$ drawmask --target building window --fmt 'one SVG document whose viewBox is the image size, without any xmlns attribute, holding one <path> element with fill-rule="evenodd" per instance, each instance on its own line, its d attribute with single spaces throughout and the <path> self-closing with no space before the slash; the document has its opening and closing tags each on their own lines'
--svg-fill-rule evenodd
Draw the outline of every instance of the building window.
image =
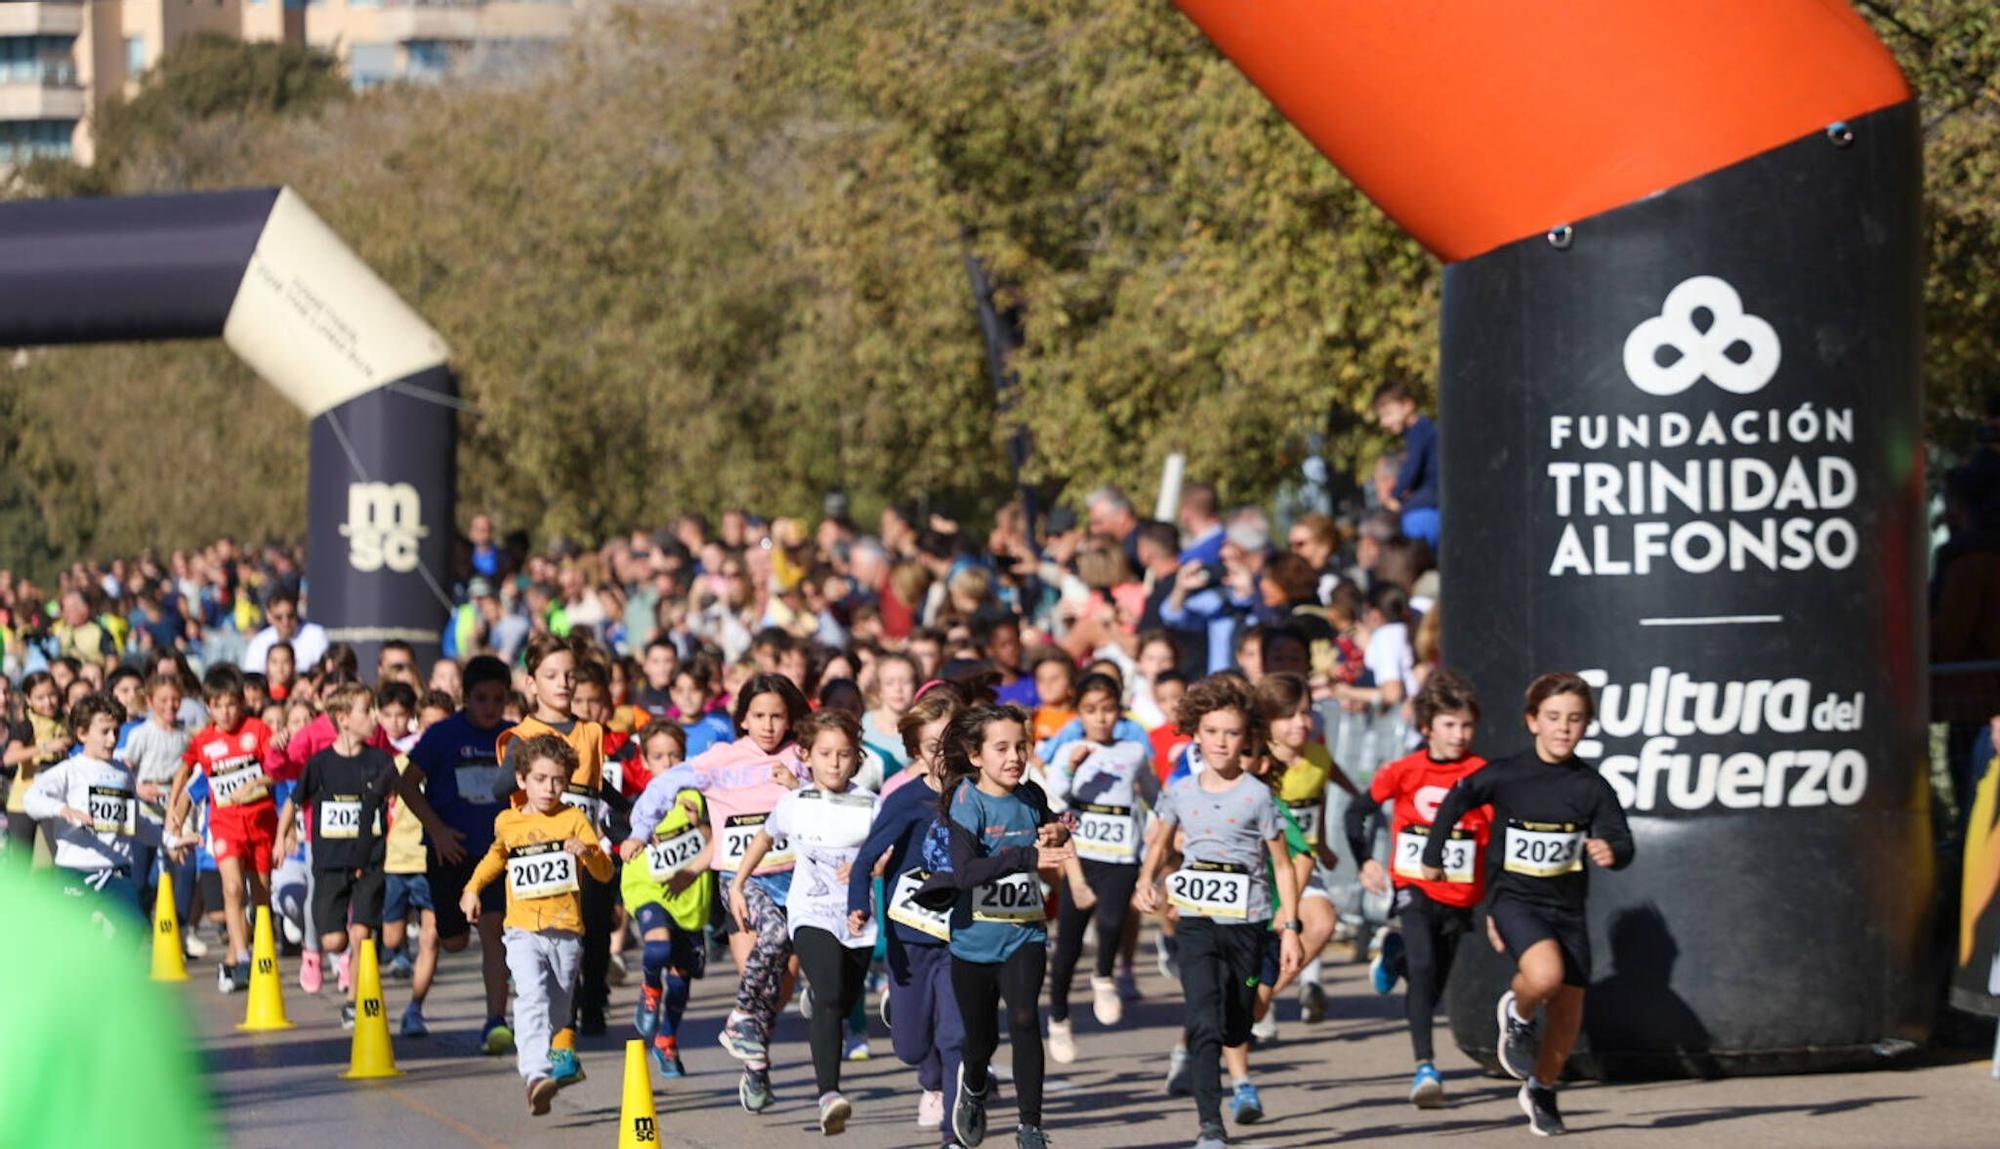
<svg viewBox="0 0 2000 1149">
<path fill-rule="evenodd" d="M 75 121 L 62 120 L 0 122 L 0 164 L 24 163 L 37 158 L 65 159 L 71 156 Z"/>
<path fill-rule="evenodd" d="M 31 85 L 73 87 L 78 83 L 73 57 L 74 37 L 54 35 L 0 37 L 0 83 Z"/>
<path fill-rule="evenodd" d="M 127 77 L 136 79 L 148 69 L 144 36 L 128 36 L 124 40 Z"/>
<path fill-rule="evenodd" d="M 407 43 L 408 76 L 414 79 L 433 79 L 443 77 L 449 70 L 452 60 L 451 46 L 448 42 L 433 40 L 412 40 Z"/>
</svg>

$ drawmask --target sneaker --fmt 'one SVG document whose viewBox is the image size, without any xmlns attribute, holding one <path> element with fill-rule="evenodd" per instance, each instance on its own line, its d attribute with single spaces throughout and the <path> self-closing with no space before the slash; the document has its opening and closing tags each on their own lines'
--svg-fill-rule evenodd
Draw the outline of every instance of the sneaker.
<svg viewBox="0 0 2000 1149">
<path fill-rule="evenodd" d="M 1128 968 L 1117 975 L 1117 991 L 1122 1002 L 1133 1002 L 1141 1000 L 1143 996 L 1137 984 L 1135 974 Z"/>
<path fill-rule="evenodd" d="M 677 1040 L 672 1037 L 659 1036 L 654 1038 L 651 1048 L 653 1056 L 663 1078 L 678 1078 L 686 1076 L 685 1069 L 679 1057 Z"/>
<path fill-rule="evenodd" d="M 724 1025 L 718 1040 L 720 1045 L 733 1057 L 742 1061 L 757 1061 L 766 1059 L 767 1051 L 766 1043 L 747 1031 L 746 1023 L 739 1023 L 733 1019 Z"/>
<path fill-rule="evenodd" d="M 863 1062 L 872 1060 L 872 1048 L 866 1034 L 856 1034 L 848 1035 L 843 1053 L 844 1061 Z"/>
<path fill-rule="evenodd" d="M 968 1088 L 965 1082 L 964 1067 L 961 1062 L 957 1075 L 957 1095 L 952 1114 L 952 1130 L 961 1145 L 969 1149 L 976 1149 L 983 1141 L 987 1132 L 986 1097 L 985 1092 L 975 1093 Z"/>
<path fill-rule="evenodd" d="M 1162 977 L 1172 981 L 1179 981 L 1179 974 L 1177 956 L 1174 946 L 1162 932 L 1155 935 L 1156 960 L 1158 971 Z"/>
<path fill-rule="evenodd" d="M 799 986 L 796 995 L 796 1007 L 802 1019 L 810 1021 L 812 1006 L 812 992 L 809 984 Z"/>
<path fill-rule="evenodd" d="M 1091 976 L 1094 1015 L 1099 1024 L 1109 1027 L 1121 1024 L 1123 1012 L 1123 1001 L 1116 981 L 1108 977 Z"/>
<path fill-rule="evenodd" d="M 822 1097 L 819 1104 L 819 1122 L 822 1134 L 828 1136 L 837 1135 L 843 1132 L 847 1121 L 852 1113 L 852 1106 L 841 1094 L 835 1092 Z"/>
<path fill-rule="evenodd" d="M 323 959 L 321 953 L 307 952 L 301 956 L 298 977 L 298 982 L 302 991 L 308 994 L 318 994 L 323 986 Z"/>
<path fill-rule="evenodd" d="M 1190 1059 L 1188 1051 L 1184 1046 L 1176 1045 L 1172 1050 L 1170 1056 L 1170 1064 L 1166 1080 L 1165 1087 L 1170 1096 L 1183 1097 L 1192 1095 Z"/>
<path fill-rule="evenodd" d="M 1225 1149 L 1227 1142 L 1226 1133 L 1221 1125 L 1202 1125 L 1193 1149 Z"/>
<path fill-rule="evenodd" d="M 578 1033 L 584 1036 L 601 1036 L 607 1032 L 608 1024 L 603 1007 L 584 1007 L 579 1010 L 576 1028 Z"/>
<path fill-rule="evenodd" d="M 382 969 L 382 975 L 385 979 L 396 980 L 409 980 L 413 978 L 414 968 L 413 964 L 407 955 L 399 952 L 386 968 Z"/>
<path fill-rule="evenodd" d="M 1537 1136 L 1553 1136 L 1567 1133 L 1558 1109 L 1555 1090 L 1544 1086 L 1524 1084 L 1519 1092 L 1518 1097 L 1522 1110 L 1529 1117 L 1531 1130 Z"/>
<path fill-rule="evenodd" d="M 527 1084 L 527 1096 L 529 1104 L 529 1110 L 532 1116 L 544 1116 L 549 1113 L 552 1101 L 559 1089 L 557 1083 L 550 1077 L 536 1077 Z"/>
<path fill-rule="evenodd" d="M 586 1076 L 573 1049 L 555 1048 L 550 1050 L 551 1075 L 559 1087 L 566 1087 L 585 1080 Z"/>
<path fill-rule="evenodd" d="M 1255 1044 L 1259 1046 L 1269 1045 L 1277 1041 L 1279 1034 L 1279 1028 L 1276 1016 L 1275 1002 L 1262 1019 L 1254 1023 L 1251 1029 L 1251 1036 Z"/>
<path fill-rule="evenodd" d="M 1522 1020 L 1514 1014 L 1515 995 L 1510 989 L 1499 998 L 1496 1012 L 1499 1028 L 1497 1056 L 1503 1070 L 1517 1079 L 1525 1081 L 1533 1072 L 1539 1049 L 1539 1026 L 1536 1020 Z"/>
<path fill-rule="evenodd" d="M 1254 1084 L 1248 1081 L 1243 1081 L 1235 1086 L 1233 1094 L 1228 1104 L 1231 1120 L 1238 1124 L 1246 1125 L 1255 1123 L 1263 1119 L 1264 1113 L 1260 1095 Z"/>
<path fill-rule="evenodd" d="M 942 1127 L 944 1118 L 943 1091 L 924 1090 L 920 1098 L 916 1124 L 919 1129 L 934 1130 Z"/>
<path fill-rule="evenodd" d="M 419 1038 L 427 1036 L 429 1032 L 420 1003 L 410 1002 L 401 1017 L 400 1030 L 402 1036 L 410 1038 Z"/>
<path fill-rule="evenodd" d="M 1016 1135 L 1016 1149 L 1049 1149 L 1050 1143 L 1046 1133 L 1038 1126 L 1022 1124 L 1017 1126 Z"/>
<path fill-rule="evenodd" d="M 1431 1062 L 1422 1062 L 1416 1069 L 1409 1094 L 1410 1101 L 1417 1107 L 1423 1109 L 1443 1108 L 1444 1102 L 1444 1089 L 1441 1076 Z"/>
<path fill-rule="evenodd" d="M 748 1113 L 757 1114 L 768 1108 L 774 1101 L 767 1069 L 761 1070 L 746 1068 L 739 1080 L 739 1102 Z"/>
<path fill-rule="evenodd" d="M 1070 1022 L 1051 1019 L 1048 1024 L 1048 1051 L 1050 1058 L 1059 1064 L 1069 1065 L 1075 1061 L 1077 1053 Z"/>
<path fill-rule="evenodd" d="M 1301 1022 L 1307 1024 L 1318 1023 L 1324 1019 L 1326 1010 L 1326 994 L 1324 989 L 1316 980 L 1302 983 L 1299 1004 Z"/>
<path fill-rule="evenodd" d="M 209 952 L 209 946 L 199 936 L 195 930 L 185 930 L 183 936 L 183 946 L 184 954 L 187 958 L 198 959 L 205 957 Z"/>
<path fill-rule="evenodd" d="M 350 976 L 351 963 L 350 958 L 350 951 L 344 951 L 336 958 L 335 967 L 338 991 L 344 995 L 350 992 L 351 985 Z"/>
<path fill-rule="evenodd" d="M 514 1033 L 509 1025 L 502 1018 L 490 1018 L 485 1024 L 482 1031 L 481 1046 L 484 1053 L 490 1056 L 501 1056 L 513 1052 L 515 1047 Z"/>
<path fill-rule="evenodd" d="M 218 966 L 217 989 L 220 994 L 228 995 L 237 992 L 244 987 L 239 979 L 239 967 L 234 964 L 222 964 Z"/>
<path fill-rule="evenodd" d="M 1404 943 L 1399 931 L 1389 930 L 1382 935 L 1381 943 L 1370 963 L 1370 981 L 1377 995 L 1388 995 L 1402 977 L 1404 954 Z"/>
<path fill-rule="evenodd" d="M 342 1029 L 351 1031 L 355 1028 L 356 1020 L 356 1013 L 355 1002 L 347 1001 L 342 1004 L 340 1012 L 340 1021 Z"/>
<path fill-rule="evenodd" d="M 658 1030 L 659 1013 L 663 997 L 663 990 L 654 987 L 642 986 L 641 997 L 635 1012 L 634 1024 L 637 1031 L 642 1039 L 651 1039 Z"/>
<path fill-rule="evenodd" d="M 622 986 L 626 984 L 629 976 L 629 967 L 623 955 L 618 953 L 609 954 L 606 978 L 609 983 L 615 986 Z"/>
</svg>

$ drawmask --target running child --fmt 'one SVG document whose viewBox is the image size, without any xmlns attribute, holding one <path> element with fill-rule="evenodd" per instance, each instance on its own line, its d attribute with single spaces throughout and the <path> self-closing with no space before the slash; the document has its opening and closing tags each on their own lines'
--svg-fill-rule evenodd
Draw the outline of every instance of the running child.
<svg viewBox="0 0 2000 1149">
<path fill-rule="evenodd" d="M 1221 1149 L 1227 1142 L 1221 1111 L 1220 1061 L 1224 1049 L 1247 1049 L 1269 922 L 1277 911 L 1281 972 L 1298 970 L 1302 962 L 1296 876 L 1287 852 L 1278 803 L 1271 789 L 1246 773 L 1246 759 L 1257 743 L 1257 710 L 1248 690 L 1234 677 L 1212 676 L 1191 687 L 1178 707 L 1177 724 L 1194 735 L 1205 769 L 1170 786 L 1155 812 L 1158 827 L 1148 848 L 1134 903 L 1143 912 L 1153 912 L 1161 900 L 1154 884 L 1179 830 L 1183 863 L 1166 878 L 1167 901 L 1178 910 L 1178 960 L 1190 1034 L 1189 1061 L 1200 1123 L 1196 1149 Z M 1256 1099 L 1251 1081 L 1241 1076 L 1234 1084 L 1235 1094 Z M 1268 881 L 1259 873 L 1269 861 Z"/>
<path fill-rule="evenodd" d="M 1028 714 L 1016 706 L 981 704 L 956 718 L 945 742 L 945 782 L 940 801 L 949 837 L 950 872 L 932 875 L 919 896 L 951 890 L 952 984 L 966 1033 L 950 1124 L 960 1144 L 975 1149 L 987 1135 L 986 1105 L 992 1081 L 988 1065 L 999 1044 L 998 1008 L 1006 1003 L 1018 1112 L 1016 1149 L 1045 1149 L 1049 1141 L 1041 1126 L 1045 1064 L 1038 1009 L 1047 963 L 1047 909 L 1045 884 L 1077 857 L 1067 830 L 1050 810 L 1045 794 L 1025 777 L 1032 752 Z"/>
<path fill-rule="evenodd" d="M 398 794 L 389 805 L 386 832 L 384 912 L 381 947 L 384 979 L 414 979 L 418 966 L 424 966 L 426 984 L 434 975 L 437 953 L 436 916 L 428 885 L 422 825 Z M 400 774 L 409 764 L 408 754 L 419 739 L 417 691 L 406 682 L 390 678 L 380 684 L 376 706 L 381 730 Z M 429 1033 L 420 1008 L 403 1013 L 402 1034 L 414 1038 Z M 418 918 L 418 953 L 413 960 L 406 948 L 411 917 Z"/>
<path fill-rule="evenodd" d="M 154 862 L 162 856 L 164 848 L 173 844 L 165 830 L 166 801 L 190 739 L 178 721 L 181 693 L 178 679 L 169 675 L 157 675 L 142 684 L 141 697 L 147 708 L 142 720 L 125 733 L 121 758 L 133 771 L 140 818 L 154 828 L 163 846 L 159 851 L 142 843 L 135 853 L 134 880 L 141 886 L 142 906 L 151 912 L 151 890 L 158 884 Z M 175 895 L 183 897 L 191 891 L 192 875 L 172 866 Z"/>
<path fill-rule="evenodd" d="M 551 1046 L 556 1028 L 570 1019 L 582 950 L 583 915 L 579 876 L 585 870 L 604 883 L 614 876 L 612 862 L 585 812 L 564 803 L 563 794 L 580 768 L 575 748 L 560 735 L 541 733 L 520 740 L 513 755 L 516 778 L 526 800 L 521 807 L 503 810 L 496 818 L 491 845 L 467 882 L 457 909 L 469 921 L 481 914 L 480 891 L 505 875 L 507 905 L 504 947 L 516 994 L 513 1013 L 518 1069 L 525 1083 L 530 1115 L 545 1116 L 562 1081 L 582 1080 L 574 1049 Z"/>
<path fill-rule="evenodd" d="M 1111 1028 L 1122 1021 L 1123 1003 L 1113 972 L 1137 880 L 1147 809 L 1159 802 L 1158 778 L 1150 767 L 1150 742 L 1117 738 L 1114 733 L 1122 712 L 1119 683 L 1106 675 L 1085 675 L 1076 688 L 1076 704 L 1083 737 L 1059 751 L 1049 773 L 1053 797 L 1068 806 L 1081 873 L 1094 897 L 1095 909 L 1065 897 L 1058 911 L 1058 929 L 1050 976 L 1049 1055 L 1061 1065 L 1075 1061 L 1076 1048 L 1069 1016 L 1069 995 L 1087 924 L 1094 915 L 1098 944 L 1091 984 L 1094 1016 L 1100 1025 Z"/>
<path fill-rule="evenodd" d="M 1565 1132 L 1554 1089 L 1579 1033 L 1592 959 L 1585 913 L 1589 879 L 1584 860 L 1606 869 L 1622 869 L 1634 859 L 1634 843 L 1616 793 L 1592 763 L 1574 758 L 1573 751 L 1594 718 L 1594 701 L 1589 685 L 1578 674 L 1553 672 L 1535 679 L 1526 692 L 1525 717 L 1534 748 L 1496 762 L 1460 780 L 1440 804 L 1422 854 L 1424 879 L 1443 882 L 1455 828 L 1474 808 L 1491 804 L 1494 831 L 1486 859 L 1492 883 L 1488 914 L 1490 939 L 1518 964 L 1511 988 L 1497 1002 L 1499 1060 L 1508 1073 L 1525 1082 L 1518 1097 L 1534 1134 L 1546 1136 Z M 1546 1032 L 1538 1015 L 1546 1009 Z"/>
<path fill-rule="evenodd" d="M 1434 1065 L 1433 1016 L 1461 940 L 1472 930 L 1473 910 L 1485 893 L 1485 876 L 1480 862 L 1490 838 L 1490 810 L 1473 807 L 1450 828 L 1441 883 L 1424 878 L 1422 856 L 1431 828 L 1430 816 L 1455 784 L 1487 764 L 1470 749 L 1480 709 L 1469 680 L 1443 668 L 1433 673 L 1414 701 L 1415 718 L 1426 748 L 1383 766 L 1371 781 L 1369 801 L 1352 803 L 1346 818 L 1346 832 L 1356 857 L 1366 858 L 1359 877 L 1364 887 L 1378 895 L 1395 888 L 1390 913 L 1400 919 L 1401 930 L 1388 933 L 1370 971 L 1375 991 L 1388 994 L 1398 979 L 1407 977 L 1406 1014 L 1416 1065 L 1409 1096 L 1418 1108 L 1439 1108 L 1444 1100 L 1443 1080 Z M 1391 801 L 1392 873 L 1373 857 L 1371 815 Z"/>
<path fill-rule="evenodd" d="M 855 859 L 848 883 L 849 914 L 872 914 L 872 876 L 879 867 L 885 875 L 886 957 L 889 974 L 887 1020 L 897 1058 L 916 1068 L 921 1091 L 916 1122 L 920 1129 L 940 1129 L 955 1098 L 956 1080 L 965 1031 L 951 988 L 950 913 L 919 905 L 913 898 L 933 873 L 926 867 L 922 847 L 938 818 L 944 742 L 952 722 L 965 708 L 964 693 L 954 684 L 938 681 L 927 684 L 899 720 L 908 766 L 886 786 L 868 838 Z M 953 1143 L 947 1129 L 944 1143 Z"/>
<path fill-rule="evenodd" d="M 743 895 L 757 864 L 782 840 L 797 859 L 784 909 L 790 940 L 816 1000 L 808 1028 L 823 1135 L 841 1134 L 853 1108 L 839 1091 L 845 1021 L 862 997 L 878 930 L 868 916 L 848 913 L 848 886 L 857 852 L 866 839 L 874 810 L 874 795 L 852 783 L 860 765 L 861 733 L 858 719 L 844 710 L 824 709 L 799 724 L 797 742 L 804 749 L 811 783 L 782 797 L 751 842 L 730 888 L 731 910 L 740 920 L 754 924 L 757 917 Z"/>
<path fill-rule="evenodd" d="M 20 692 L 26 704 L 26 719 L 15 724 L 3 755 L 5 772 L 12 780 L 6 802 L 9 861 L 27 867 L 33 857 L 38 823 L 25 812 L 25 800 L 37 771 L 62 761 L 75 743 L 62 719 L 61 690 L 49 671 L 35 671 L 22 678 Z"/>
<path fill-rule="evenodd" d="M 686 734 L 672 721 L 653 721 L 640 731 L 639 741 L 644 763 L 652 778 L 634 805 L 633 826 L 651 825 L 642 837 L 629 838 L 619 849 L 623 859 L 621 886 L 624 908 L 639 928 L 642 946 L 642 988 L 634 1023 L 666 1078 L 685 1076 L 676 1039 L 691 993 L 691 982 L 705 973 L 706 950 L 702 931 L 713 913 L 715 882 L 709 868 L 712 857 L 706 805 L 700 791 L 687 784 L 686 772 L 667 776 L 683 759 Z"/>
<path fill-rule="evenodd" d="M 97 915 L 109 930 L 137 931 L 145 927 L 132 870 L 136 842 L 143 840 L 156 847 L 160 839 L 156 826 L 139 818 L 132 771 L 112 758 L 125 716 L 123 708 L 106 693 L 87 694 L 72 708 L 68 719 L 80 753 L 39 771 L 23 800 L 26 817 L 49 822 L 55 842 L 54 868 L 62 889 L 68 896 L 98 900 L 104 908 Z"/>
<path fill-rule="evenodd" d="M 378 829 L 397 787 L 398 775 L 394 759 L 386 752 L 368 744 L 378 728 L 374 691 L 360 683 L 346 683 L 335 688 L 327 698 L 326 712 L 336 724 L 338 735 L 334 745 L 313 755 L 278 817 L 278 854 L 289 854 L 302 810 L 312 832 L 312 921 L 319 932 L 322 952 L 340 954 L 359 947 L 380 929 L 384 909 L 386 844 Z M 341 1011 L 343 1029 L 355 1025 L 354 985 L 350 981 Z"/>
<path fill-rule="evenodd" d="M 208 671 L 203 686 L 211 724 L 192 737 L 169 802 L 168 824 L 179 825 L 187 814 L 187 784 L 190 773 L 198 771 L 206 783 L 210 802 L 209 834 L 222 888 L 229 948 L 218 970 L 218 991 L 227 994 L 248 986 L 247 975 L 241 972 L 250 959 L 248 909 L 268 906 L 278 817 L 270 779 L 262 766 L 273 735 L 261 720 L 245 716 L 241 676 L 233 667 L 222 666 Z M 243 901 L 247 880 L 250 906 Z"/>
</svg>

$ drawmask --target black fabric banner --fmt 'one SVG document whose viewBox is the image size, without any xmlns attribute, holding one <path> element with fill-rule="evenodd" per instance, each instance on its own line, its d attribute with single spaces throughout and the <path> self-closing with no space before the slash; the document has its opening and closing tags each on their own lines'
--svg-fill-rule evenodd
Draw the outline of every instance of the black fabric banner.
<svg viewBox="0 0 2000 1149">
<path fill-rule="evenodd" d="M 1538 672 L 1578 670 L 1598 687 L 1599 720 L 1582 750 L 1617 788 L 1637 834 L 1637 861 L 1627 872 L 1593 872 L 1589 930 L 1596 964 L 1575 1071 L 1598 1075 L 1786 1070 L 1871 1060 L 1884 1042 L 1925 1037 L 1936 992 L 1922 605 L 1924 569 L 1919 381 L 1920 135 L 1915 105 L 1904 104 L 1793 143 L 1635 203 L 1446 269 L 1442 367 L 1445 659 L 1473 676 L 1485 706 L 1479 746 L 1490 758 L 1522 747 L 1521 692 Z M 1495 1003 L 1512 965 L 1473 938 L 1446 995 L 1458 1044 L 1493 1064 Z"/>
<path fill-rule="evenodd" d="M 355 646 L 363 675 L 371 677 L 380 644 L 396 638 L 411 643 L 422 666 L 438 658 L 442 627 L 449 615 L 455 460 L 454 384 L 449 369 L 440 366 L 359 396 L 312 419 L 308 517 L 308 588 L 313 620 L 326 628 L 330 640 Z"/>
</svg>

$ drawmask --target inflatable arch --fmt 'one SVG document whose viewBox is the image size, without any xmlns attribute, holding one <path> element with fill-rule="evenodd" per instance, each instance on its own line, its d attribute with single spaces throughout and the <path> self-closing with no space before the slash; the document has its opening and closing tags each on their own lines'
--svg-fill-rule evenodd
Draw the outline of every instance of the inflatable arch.
<svg viewBox="0 0 2000 1149">
<path fill-rule="evenodd" d="M 288 188 L 170 196 L 0 203 L 0 347 L 218 337 L 310 419 L 307 575 L 313 620 L 327 629 L 330 640 L 355 645 L 368 667 L 380 643 L 401 638 L 433 658 L 450 605 L 448 576 L 454 527 L 455 402 L 445 343 Z"/>
<path fill-rule="evenodd" d="M 1445 263 L 1441 382 L 1444 649 L 1476 681 L 1487 705 L 1480 744 L 1492 754 L 1518 749 L 1521 689 L 1537 671 L 1579 669 L 1600 685 L 1600 718 L 1584 748 L 1619 790 L 1639 840 L 1635 867 L 1594 876 L 1590 923 L 1597 968 L 1575 1070 L 1587 1073 L 1704 1073 L 1865 1063 L 1926 1035 L 1940 967 L 1932 937 L 1934 882 L 1927 777 L 1919 381 L 1920 135 L 1915 99 L 1892 58 L 1862 20 L 1838 0 L 1547 0 L 1535 4 L 1180 0 L 1176 2 L 1327 157 Z M 1469 941 L 1447 996 L 1457 1043 L 1490 1064 L 1502 961 Z"/>
</svg>

